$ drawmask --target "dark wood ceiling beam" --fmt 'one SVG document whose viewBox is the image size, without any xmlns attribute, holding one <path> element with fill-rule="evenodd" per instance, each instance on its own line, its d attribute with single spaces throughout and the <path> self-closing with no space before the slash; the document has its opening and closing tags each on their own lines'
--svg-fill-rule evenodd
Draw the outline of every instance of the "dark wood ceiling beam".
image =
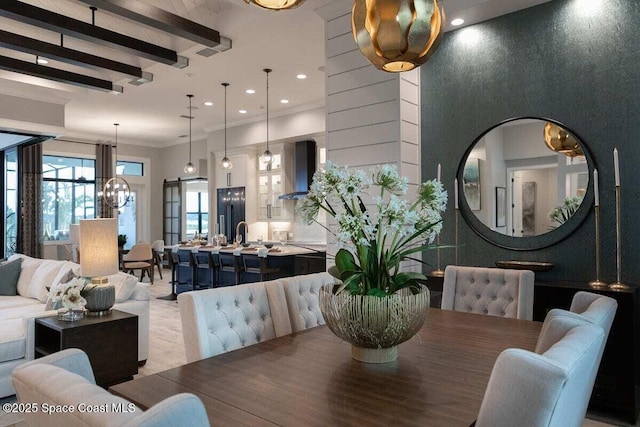
<svg viewBox="0 0 640 427">
<path fill-rule="evenodd" d="M 120 50 L 154 61 L 182 68 L 188 66 L 188 59 L 178 55 L 175 51 L 159 46 L 100 27 L 24 3 L 16 0 L 0 0 L 0 16 L 43 28 L 97 44 Z"/>
<path fill-rule="evenodd" d="M 6 31 L 0 30 L 0 46 L 22 52 L 60 61 L 66 63 L 93 69 L 106 69 L 118 72 L 133 77 L 140 78 L 144 75 L 141 68 L 83 52 L 78 51 Z"/>
<path fill-rule="evenodd" d="M 181 37 L 209 47 L 217 47 L 221 42 L 220 32 L 179 16 L 152 5 L 134 0 L 79 0 L 84 3 L 112 13 L 133 21 L 155 28 L 161 31 Z"/>
<path fill-rule="evenodd" d="M 82 87 L 116 93 L 123 93 L 123 87 L 116 85 L 109 81 L 93 77 L 67 71 L 45 66 L 8 57 L 0 56 L 0 69 L 55 81 Z"/>
</svg>

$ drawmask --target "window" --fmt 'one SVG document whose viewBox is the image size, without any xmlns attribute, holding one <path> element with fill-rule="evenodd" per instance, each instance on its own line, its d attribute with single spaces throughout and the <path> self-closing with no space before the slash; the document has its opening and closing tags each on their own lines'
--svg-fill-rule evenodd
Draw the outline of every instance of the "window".
<svg viewBox="0 0 640 427">
<path fill-rule="evenodd" d="M 45 240 L 69 240 L 69 225 L 76 223 L 81 219 L 95 218 L 95 161 L 89 159 L 43 155 L 43 227 Z"/>
<path fill-rule="evenodd" d="M 4 256 L 7 257 L 15 253 L 17 245 L 17 212 L 18 208 L 17 187 L 18 182 L 17 169 L 17 149 L 13 148 L 5 151 L 5 226 L 5 243 Z"/>
<path fill-rule="evenodd" d="M 121 161 L 117 161 L 116 168 L 118 176 L 119 175 L 140 176 L 144 176 L 144 166 L 142 162 Z"/>
<path fill-rule="evenodd" d="M 186 232 L 187 236 L 192 236 L 196 234 L 208 234 L 208 194 L 205 190 L 204 192 L 187 190 L 186 195 Z"/>
</svg>

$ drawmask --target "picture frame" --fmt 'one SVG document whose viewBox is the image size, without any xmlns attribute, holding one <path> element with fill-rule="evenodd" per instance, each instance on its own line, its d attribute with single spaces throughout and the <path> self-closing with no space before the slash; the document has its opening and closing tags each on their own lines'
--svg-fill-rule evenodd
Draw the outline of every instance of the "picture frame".
<svg viewBox="0 0 640 427">
<path fill-rule="evenodd" d="M 469 207 L 472 211 L 477 211 L 481 210 L 481 196 L 480 173 L 480 168 L 479 159 L 475 158 L 468 158 L 465 164 L 463 172 L 463 192 Z"/>
<path fill-rule="evenodd" d="M 495 219 L 495 223 L 496 227 L 506 227 L 506 187 L 495 187 L 495 209 L 496 214 Z"/>
</svg>

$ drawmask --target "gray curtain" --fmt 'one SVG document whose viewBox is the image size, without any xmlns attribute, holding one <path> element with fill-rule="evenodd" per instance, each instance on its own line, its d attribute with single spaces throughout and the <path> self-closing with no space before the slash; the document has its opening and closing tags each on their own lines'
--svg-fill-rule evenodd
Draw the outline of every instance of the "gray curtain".
<svg viewBox="0 0 640 427">
<path fill-rule="evenodd" d="M 20 233 L 18 237 L 18 252 L 32 257 L 41 258 L 42 252 L 43 220 L 42 213 L 42 143 L 38 143 L 20 148 L 21 175 L 21 184 L 20 188 L 21 204 Z"/>
<path fill-rule="evenodd" d="M 96 144 L 96 192 L 102 191 L 106 182 L 112 177 L 114 176 L 112 146 L 109 144 Z M 107 204 L 102 197 L 98 197 L 96 205 L 97 206 L 96 217 L 105 218 L 114 218 L 114 209 Z"/>
</svg>

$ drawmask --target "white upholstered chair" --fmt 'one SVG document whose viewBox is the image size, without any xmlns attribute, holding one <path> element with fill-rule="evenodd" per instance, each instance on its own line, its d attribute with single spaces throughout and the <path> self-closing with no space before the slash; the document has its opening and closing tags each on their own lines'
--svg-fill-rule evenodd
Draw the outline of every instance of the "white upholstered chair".
<svg viewBox="0 0 640 427">
<path fill-rule="evenodd" d="M 468 312 L 528 320 L 532 320 L 533 312 L 534 284 L 535 279 L 533 271 L 478 267 L 447 266 L 445 270 L 441 308 L 447 310 Z"/>
<path fill-rule="evenodd" d="M 319 291 L 322 286 L 339 283 L 338 279 L 325 272 L 323 272 L 280 279 L 283 284 L 293 333 L 317 326 L 325 324 L 322 314 L 319 307 Z"/>
<path fill-rule="evenodd" d="M 177 425 L 210 426 L 205 409 L 199 398 L 192 394 L 182 393 L 166 399 L 144 412 L 125 399 L 113 395 L 95 384 L 93 373 L 87 355 L 79 349 L 67 349 L 19 366 L 13 370 L 12 380 L 19 402 L 38 404 L 39 411 L 24 412 L 25 421 L 30 427 L 77 426 L 127 426 L 168 427 Z M 53 414 L 43 413 L 42 408 L 45 403 L 49 405 L 67 405 L 74 408 L 74 412 L 60 412 Z M 107 413 L 96 411 L 88 411 L 84 408 L 104 407 L 105 405 L 111 410 Z M 123 410 L 112 410 L 117 407 Z"/>
<path fill-rule="evenodd" d="M 187 362 L 191 362 L 292 333 L 291 325 L 282 283 L 278 281 L 270 281 L 181 293 L 178 297 Z"/>
<path fill-rule="evenodd" d="M 153 260 L 153 264 L 156 266 L 161 279 L 163 279 L 162 274 L 164 251 L 165 244 L 164 240 L 155 240 L 151 245 Z"/>
<path fill-rule="evenodd" d="M 554 340 L 544 344 L 547 350 L 540 354 L 519 349 L 507 349 L 500 354 L 493 368 L 476 422 L 476 427 L 509 427 L 516 426 L 539 427 L 579 427 L 583 425 L 587 406 L 599 364 L 599 356 L 604 345 L 604 333 L 602 328 L 580 319 L 563 316 L 556 316 L 544 321 L 549 332 L 547 337 Z"/>
</svg>

